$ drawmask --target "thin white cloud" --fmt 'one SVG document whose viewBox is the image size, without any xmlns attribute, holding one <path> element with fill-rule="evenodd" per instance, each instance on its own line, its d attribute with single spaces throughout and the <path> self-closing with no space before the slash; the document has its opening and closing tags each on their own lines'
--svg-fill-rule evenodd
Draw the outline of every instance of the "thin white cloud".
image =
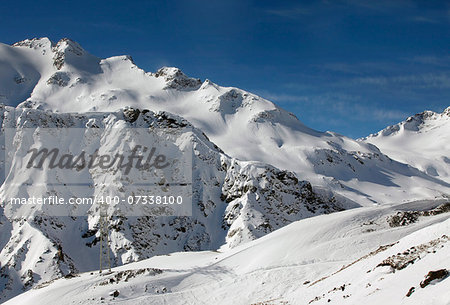
<svg viewBox="0 0 450 305">
<path fill-rule="evenodd" d="M 310 98 L 306 96 L 302 95 L 298 95 L 281 93 L 272 93 L 266 90 L 252 90 L 252 92 L 254 92 L 260 96 L 268 100 L 279 103 L 281 102 L 286 103 L 294 103 L 309 102 Z"/>
<path fill-rule="evenodd" d="M 410 18 L 411 21 L 421 23 L 428 23 L 435 24 L 441 22 L 439 21 L 441 20 L 428 17 L 422 16 L 415 16 Z"/>
<path fill-rule="evenodd" d="M 350 119 L 360 121 L 373 121 L 402 120 L 406 118 L 409 114 L 400 110 L 390 109 L 372 104 L 366 104 L 367 102 L 359 96 L 355 95 L 340 93 L 325 93 L 318 95 L 298 95 L 271 93 L 267 91 L 258 91 L 261 96 L 278 104 L 284 104 L 288 103 L 296 108 L 302 113 L 302 109 L 312 110 L 321 114 L 314 119 L 320 121 L 326 122 L 328 120 L 333 119 L 337 122 L 342 120 L 344 121 Z"/>
<path fill-rule="evenodd" d="M 360 75 L 364 75 L 378 73 L 394 72 L 400 70 L 400 67 L 396 64 L 392 62 L 361 62 L 353 63 L 337 62 L 332 63 L 325 63 L 320 65 L 316 65 L 317 68 L 328 71 L 333 72 L 339 72 L 349 74 Z"/>
<path fill-rule="evenodd" d="M 365 9 L 379 12 L 383 12 L 390 11 L 394 9 L 403 8 L 401 9 L 410 8 L 415 8 L 417 4 L 410 0 L 394 0 L 396 1 L 388 0 L 380 0 L 376 1 L 370 0 L 346 0 L 345 2 L 349 5 L 351 5 L 355 7 L 359 7 Z"/>
<path fill-rule="evenodd" d="M 383 121 L 397 119 L 401 120 L 407 117 L 407 113 L 394 109 L 389 109 L 372 104 L 364 104 L 366 103 L 361 97 L 352 95 L 342 94 L 326 94 L 316 97 L 318 98 L 311 98 L 312 103 L 319 103 L 321 108 L 335 113 L 343 118 L 351 118 L 360 121 Z"/>
<path fill-rule="evenodd" d="M 428 73 L 424 74 L 405 75 L 397 76 L 385 76 L 366 77 L 354 78 L 349 81 L 345 81 L 346 85 L 350 82 L 353 84 L 362 84 L 380 86 L 402 86 L 407 88 L 426 89 L 446 89 L 450 88 L 450 75 L 446 73 Z"/>
<path fill-rule="evenodd" d="M 296 18 L 300 16 L 303 16 L 308 15 L 312 13 L 311 9 L 299 6 L 289 8 L 273 9 L 266 10 L 266 13 L 270 15 L 274 15 L 279 17 L 288 18 Z"/>
<path fill-rule="evenodd" d="M 416 56 L 412 58 L 408 59 L 408 61 L 415 63 L 423 64 L 426 65 L 430 65 L 438 67 L 450 67 L 450 56 L 440 56 L 428 55 L 425 55 L 421 56 Z"/>
<path fill-rule="evenodd" d="M 109 22 L 101 21 L 103 22 L 96 22 L 86 23 L 90 26 L 94 27 L 98 29 L 105 29 L 115 31 L 120 31 L 132 33 L 144 33 L 144 32 L 141 28 L 134 26 L 125 25 L 117 23 Z"/>
</svg>

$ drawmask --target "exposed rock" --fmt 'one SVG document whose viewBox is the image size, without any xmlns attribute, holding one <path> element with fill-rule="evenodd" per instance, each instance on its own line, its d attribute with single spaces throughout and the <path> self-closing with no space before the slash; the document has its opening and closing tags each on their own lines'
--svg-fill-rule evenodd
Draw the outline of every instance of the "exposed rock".
<svg viewBox="0 0 450 305">
<path fill-rule="evenodd" d="M 411 287 L 408 292 L 407 291 L 406 297 L 410 297 L 414 292 L 415 291 L 415 287 Z"/>
<path fill-rule="evenodd" d="M 399 211 L 396 215 L 388 216 L 387 219 L 388 224 L 393 227 L 405 226 L 417 222 L 418 218 L 422 216 L 424 217 L 438 215 L 444 213 L 450 212 L 450 202 L 442 204 L 435 208 L 431 210 L 425 211 Z"/>
<path fill-rule="evenodd" d="M 168 67 L 164 67 L 160 69 L 155 73 L 155 77 L 163 77 L 167 84 L 165 88 L 167 89 L 190 90 L 195 90 L 199 88 L 202 84 L 201 79 L 191 78 L 185 75 L 181 70 L 177 68 Z"/>
<path fill-rule="evenodd" d="M 77 56 L 81 56 L 85 53 L 81 46 L 77 43 L 67 38 L 64 38 L 59 41 L 58 42 L 52 49 L 55 54 L 53 58 L 54 63 L 53 64 L 56 69 L 59 70 L 64 66 L 66 54 L 69 52 Z"/>
<path fill-rule="evenodd" d="M 56 72 L 47 80 L 47 84 L 50 85 L 55 85 L 63 87 L 67 86 L 70 80 L 70 77 L 68 73 L 62 72 Z"/>
<path fill-rule="evenodd" d="M 121 293 L 117 290 L 116 290 L 112 292 L 111 291 L 109 295 L 115 298 L 119 296 L 120 294 Z"/>
<path fill-rule="evenodd" d="M 422 258 L 429 253 L 443 246 L 442 244 L 447 242 L 449 240 L 448 236 L 444 235 L 441 237 L 430 241 L 430 242 L 411 247 L 403 252 L 389 257 L 382 261 L 377 267 L 382 266 L 390 266 L 394 270 L 401 270 L 414 263 L 418 260 Z"/>
<path fill-rule="evenodd" d="M 14 124 L 16 132 L 20 133 L 21 128 L 95 127 L 90 130 L 96 133 L 116 125 L 150 129 L 159 132 L 177 146 L 192 145 L 192 217 L 163 217 L 143 216 L 126 218 L 120 215 L 110 215 L 111 249 L 111 263 L 115 266 L 175 251 L 191 251 L 214 250 L 226 243 L 230 248 L 262 236 L 302 218 L 342 210 L 340 203 L 332 194 L 322 195 L 317 194 L 309 182 L 299 180 L 295 174 L 263 163 L 253 162 L 241 162 L 226 155 L 199 130 L 181 117 L 165 112 L 155 113 L 151 111 L 132 108 L 110 113 L 75 114 L 47 112 L 31 109 L 2 107 L 2 117 L 15 117 L 16 121 L 3 121 L 3 126 Z M 9 274 L 8 268 L 14 268 L 29 256 L 28 251 L 42 251 L 33 254 L 33 263 L 45 265 L 46 274 L 40 273 L 35 275 L 30 287 L 42 285 L 55 279 L 85 271 L 79 258 L 89 256 L 98 257 L 99 225 L 94 210 L 92 214 L 76 218 L 67 217 L 63 218 L 51 217 L 42 213 L 32 214 L 26 222 L 23 217 L 12 220 L 17 230 L 29 230 L 28 226 L 32 226 L 33 234 L 43 235 L 38 242 L 34 239 L 24 242 L 23 236 L 16 234 L 4 245 L 13 255 L 3 268 L 5 277 Z M 25 284 L 26 280 L 20 281 L 10 277 L 13 287 Z M 103 177 L 101 172 L 95 172 L 90 180 Z M 0 296 L 2 301 L 11 297 L 7 291 Z M 96 185 L 93 181 L 94 188 L 102 188 L 102 182 Z M 47 243 L 45 248 L 36 243 Z M 123 274 L 120 278 L 126 278 L 131 275 Z M 212 223 L 211 218 L 220 221 Z"/>
<path fill-rule="evenodd" d="M 424 280 L 420 283 L 420 287 L 423 288 L 427 286 L 432 282 L 436 280 L 437 281 L 443 280 L 444 279 L 449 276 L 449 272 L 445 269 L 439 269 L 441 270 L 432 271 L 428 271 L 430 272 L 426 275 Z"/>
</svg>

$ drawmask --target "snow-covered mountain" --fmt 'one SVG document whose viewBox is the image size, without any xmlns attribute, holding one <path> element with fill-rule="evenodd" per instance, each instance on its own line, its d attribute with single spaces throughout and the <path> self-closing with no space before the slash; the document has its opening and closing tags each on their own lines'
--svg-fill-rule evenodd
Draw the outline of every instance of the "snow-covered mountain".
<svg viewBox="0 0 450 305">
<path fill-rule="evenodd" d="M 92 129 L 101 133 L 97 138 L 104 138 L 108 130 L 114 129 L 121 131 L 133 128 L 151 128 L 152 132 L 183 150 L 192 149 L 192 216 L 186 217 L 165 216 L 161 217 L 136 214 L 134 218 L 122 213 L 119 206 L 110 208 L 108 212 L 111 217 L 110 225 L 111 254 L 114 266 L 147 258 L 154 255 L 182 251 L 227 249 L 260 237 L 297 220 L 320 214 L 334 212 L 354 207 L 354 203 L 330 192 L 315 192 L 308 181 L 299 181 L 295 174 L 258 162 L 239 161 L 226 155 L 200 131 L 181 118 L 164 112 L 156 113 L 131 109 L 117 112 L 81 114 L 61 114 L 22 108 L 2 107 L 0 115 L 3 129 L 12 128 L 14 134 L 4 139 L 2 146 L 8 148 L 14 147 L 11 142 L 19 144 L 13 153 L 11 169 L 6 174 L 7 178 L 0 189 L 0 194 L 3 199 L 1 212 L 2 226 L 0 261 L 2 278 L 0 300 L 10 297 L 29 287 L 65 275 L 98 268 L 99 212 L 95 205 L 82 213 L 73 213 L 74 206 L 69 205 L 60 207 L 59 214 L 54 214 L 56 207 L 40 205 L 15 205 L 5 202 L 5 198 L 55 195 L 59 197 L 94 196 L 108 193 L 107 187 L 115 188 L 115 195 L 125 195 L 138 180 L 136 176 L 126 176 L 106 170 L 93 169 L 80 177 L 75 182 L 91 181 L 92 188 L 82 188 L 83 194 L 79 194 L 76 186 L 66 185 L 53 189 L 40 186 L 54 183 L 67 174 L 64 170 L 32 168 L 25 172 L 18 170 L 26 158 L 21 154 L 39 141 L 44 147 L 54 147 L 55 137 L 44 137 L 41 128 L 77 128 L 86 134 L 84 142 L 76 145 L 107 150 L 129 141 L 124 133 L 117 133 L 102 145 L 89 135 Z M 58 148 L 62 151 L 74 143 L 57 138 Z M 85 217 L 68 217 L 79 214 Z"/>
<path fill-rule="evenodd" d="M 375 145 L 392 158 L 403 163 L 409 164 L 432 176 L 450 183 L 450 106 L 441 113 L 436 113 L 431 111 L 427 111 L 410 117 L 404 121 L 392 126 L 386 128 L 361 140 L 361 141 Z"/>
<path fill-rule="evenodd" d="M 78 44 L 68 39 L 63 39 L 56 44 L 45 38 L 21 41 L 12 46 L 0 44 L 0 66 L 1 70 L 0 103 L 21 108 L 31 108 L 61 112 L 70 112 L 117 111 L 125 107 L 169 112 L 181 116 L 203 131 L 210 139 L 230 156 L 241 160 L 262 162 L 294 172 L 300 180 L 309 180 L 313 185 L 325 187 L 363 205 L 424 199 L 449 193 L 449 183 L 417 170 L 413 165 L 409 166 L 393 161 L 372 145 L 350 139 L 332 132 L 319 132 L 306 127 L 293 115 L 276 106 L 271 102 L 248 92 L 235 88 L 222 87 L 208 80 L 202 81 L 187 76 L 176 68 L 163 68 L 155 73 L 146 72 L 138 68 L 129 56 L 122 56 L 100 59 L 88 53 Z"/>
<path fill-rule="evenodd" d="M 0 44 L 0 137 L 0 175 L 2 203 L 0 210 L 0 302 L 34 287 L 39 288 L 10 301 L 21 305 L 47 291 L 49 299 L 38 297 L 43 302 L 53 303 L 61 296 L 53 290 L 72 288 L 84 303 L 98 303 L 113 282 L 122 285 L 121 296 L 107 302 L 175 303 L 185 299 L 192 303 L 213 297 L 220 301 L 227 295 L 245 296 L 244 287 L 252 287 L 248 302 L 280 302 L 319 297 L 318 302 L 324 302 L 326 285 L 335 283 L 326 279 L 303 295 L 304 281 L 318 279 L 334 271 L 338 265 L 358 259 L 382 244 L 396 242 L 433 224 L 431 231 L 439 234 L 448 229 L 448 206 L 441 207 L 450 193 L 448 152 L 448 112 L 433 115 L 438 123 L 426 129 L 433 154 L 421 153 L 424 132 L 410 133 L 413 153 L 401 155 L 387 137 L 374 136 L 358 141 L 330 132 L 319 132 L 306 127 L 294 116 L 265 99 L 237 88 L 222 87 L 211 82 L 188 77 L 177 68 L 163 68 L 154 73 L 146 72 L 138 68 L 128 55 L 101 59 L 88 53 L 77 43 L 65 38 L 55 43 L 45 38 L 22 41 L 11 46 Z M 58 278 L 98 269 L 99 212 L 95 207 L 86 210 L 83 217 L 56 217 L 44 206 L 12 206 L 4 203 L 7 197 L 55 194 L 64 197 L 79 193 L 76 187 L 64 185 L 58 190 L 31 189 L 30 185 L 50 185 L 67 174 L 58 170 L 29 169 L 26 173 L 18 169 L 25 163 L 24 153 L 35 144 L 69 150 L 75 146 L 109 150 L 134 140 L 126 132 L 110 133 L 114 129 L 123 131 L 131 128 L 155 130 L 157 144 L 166 143 L 179 152 L 192 152 L 192 217 L 123 216 L 118 209 L 109 210 L 112 265 L 133 264 L 116 269 L 113 281 L 87 273 L 70 280 L 64 279 L 42 289 Z M 77 182 L 90 182 L 89 196 L 104 193 L 110 181 L 118 193 L 129 191 L 138 177 L 98 169 L 80 173 Z M 81 143 L 43 136 L 42 128 L 79 128 Z M 404 215 L 398 204 L 425 199 L 419 209 L 414 203 L 403 207 L 417 209 Z M 449 263 L 442 257 L 449 253 L 446 246 L 438 252 L 444 265 Z M 79 293 L 87 287 L 85 281 L 99 292 Z M 93 131 L 101 139 L 108 137 L 108 141 L 100 142 L 89 135 Z M 176 251 L 212 251 L 171 255 Z M 416 124 L 418 131 L 431 124 L 427 123 Z M 164 255 L 139 263 L 133 263 L 155 255 Z M 361 265 L 356 264 L 347 271 L 355 273 Z M 370 142 L 379 138 L 381 150 Z M 73 215 L 71 206 L 64 211 L 63 215 Z M 428 234 L 416 233 L 427 243 Z M 305 273 L 294 275 L 303 265 Z M 366 280 L 367 274 L 361 274 L 358 279 Z M 259 286 L 248 286 L 255 279 Z M 311 217 L 331 213 L 329 217 Z M 211 285 L 204 284 L 215 276 Z M 389 277 L 393 283 L 398 277 Z"/>
</svg>

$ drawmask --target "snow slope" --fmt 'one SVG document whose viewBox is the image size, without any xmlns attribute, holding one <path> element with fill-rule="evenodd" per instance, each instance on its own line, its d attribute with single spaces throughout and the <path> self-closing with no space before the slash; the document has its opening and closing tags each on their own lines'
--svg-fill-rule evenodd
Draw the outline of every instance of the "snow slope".
<svg viewBox="0 0 450 305">
<path fill-rule="evenodd" d="M 129 56 L 118 56 L 105 59 L 100 59 L 83 50 L 79 44 L 65 38 L 55 44 L 46 38 L 21 41 L 11 46 L 0 44 L 0 64 L 8 68 L 2 69 L 0 89 L 1 102 L 8 105 L 64 112 L 117 111 L 122 108 L 127 107 L 157 111 L 167 111 L 181 116 L 203 131 L 209 138 L 230 156 L 241 160 L 262 162 L 283 169 L 292 171 L 302 180 L 308 180 L 314 185 L 330 189 L 363 205 L 414 200 L 444 196 L 449 193 L 449 184 L 438 177 L 425 174 L 412 167 L 392 161 L 372 145 L 350 139 L 332 132 L 319 132 L 306 127 L 292 114 L 278 107 L 271 102 L 248 92 L 232 87 L 222 87 L 208 80 L 202 81 L 187 76 L 176 68 L 163 68 L 155 73 L 148 73 L 138 68 Z"/>
<path fill-rule="evenodd" d="M 115 304 L 326 304 L 439 304 L 446 305 L 450 303 L 450 277 L 435 281 L 421 289 L 420 284 L 429 272 L 443 269 L 450 272 L 450 203 L 446 201 L 423 201 L 403 205 L 362 208 L 301 220 L 254 241 L 225 252 L 209 252 L 177 253 L 153 258 L 113 269 L 112 274 L 84 273 L 72 278 L 58 280 L 35 288 L 5 303 L 10 304 L 96 304 L 100 303 Z M 423 213 L 413 222 L 392 221 L 396 216 L 403 220 L 411 218 L 402 216 L 408 213 Z M 416 287 L 410 297 L 406 296 L 411 287 Z M 115 297 L 111 294 L 116 291 L 120 294 Z"/>
<path fill-rule="evenodd" d="M 430 111 L 426 111 L 408 118 L 404 121 L 392 126 L 386 128 L 375 134 L 368 136 L 360 141 L 370 143 L 375 145 L 392 158 L 403 163 L 409 164 L 432 176 L 450 183 L 450 106 L 441 113 L 437 113 Z"/>
</svg>

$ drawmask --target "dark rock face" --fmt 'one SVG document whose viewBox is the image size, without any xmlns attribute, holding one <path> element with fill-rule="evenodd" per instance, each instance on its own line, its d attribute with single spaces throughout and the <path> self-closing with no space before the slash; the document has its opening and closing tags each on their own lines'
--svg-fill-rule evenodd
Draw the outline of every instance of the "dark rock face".
<svg viewBox="0 0 450 305">
<path fill-rule="evenodd" d="M 426 275 L 425 280 L 424 280 L 420 283 L 420 287 L 423 288 L 429 285 L 432 281 L 437 280 L 442 280 L 449 276 L 449 272 L 445 269 L 439 269 L 441 270 L 431 271 Z"/>
<path fill-rule="evenodd" d="M 54 62 L 54 66 L 57 70 L 61 70 L 65 63 L 65 58 L 67 53 L 69 52 L 77 56 L 82 56 L 84 53 L 84 51 L 79 44 L 69 39 L 65 38 L 63 38 L 54 46 L 52 50 L 55 54 L 53 58 Z"/>
<path fill-rule="evenodd" d="M 214 250 L 225 244 L 231 248 L 262 236 L 300 219 L 343 210 L 344 204 L 331 193 L 323 194 L 316 191 L 309 182 L 299 180 L 294 173 L 276 168 L 270 165 L 256 162 L 242 162 L 227 156 L 199 130 L 181 117 L 165 112 L 155 113 L 145 109 L 129 108 L 116 112 L 79 114 L 46 112 L 40 110 L 5 107 L 0 106 L 0 125 L 4 128 L 15 126 L 16 133 L 27 128 L 75 128 L 80 127 L 104 129 L 119 123 L 126 128 L 143 128 L 155 130 L 176 146 L 192 145 L 193 180 L 192 191 L 192 217 L 155 217 L 149 216 L 133 217 L 111 214 L 109 221 L 111 255 L 112 265 L 116 266 L 162 254 L 178 251 Z M 2 232 L 17 230 L 32 230 L 42 235 L 42 239 L 24 239 L 27 235 L 16 234 L 4 240 L 5 247 L 12 254 L 5 265 L 0 266 L 0 302 L 13 297 L 12 291 L 31 288 L 61 277 L 70 277 L 79 272 L 88 271 L 83 257 L 93 257 L 88 261 L 97 261 L 100 236 L 98 219 L 91 215 L 80 217 L 55 217 L 42 213 L 30 214 L 29 218 L 7 218 L 0 207 L 0 225 Z M 34 264 L 41 264 L 46 273 L 16 269 L 24 259 L 31 256 Z M 96 173 L 103 178 L 112 173 Z M 117 144 L 122 139 L 116 138 Z M 40 247 L 43 242 L 47 247 Z"/>
<path fill-rule="evenodd" d="M 406 295 L 406 297 L 410 297 L 414 292 L 415 291 L 415 287 L 411 287 Z"/>
<path fill-rule="evenodd" d="M 171 68 L 165 67 L 158 70 L 155 74 L 156 77 L 163 77 L 167 84 L 165 88 L 166 89 L 190 90 L 195 90 L 200 87 L 202 83 L 200 79 L 192 78 L 185 75 L 180 69 L 176 68 Z"/>
<path fill-rule="evenodd" d="M 56 72 L 47 80 L 47 84 L 50 85 L 55 85 L 63 87 L 67 86 L 70 80 L 70 76 L 68 73 L 62 72 Z"/>
<path fill-rule="evenodd" d="M 444 243 L 448 242 L 449 238 L 446 234 L 441 237 L 430 241 L 430 242 L 411 247 L 403 252 L 395 255 L 390 256 L 382 261 L 377 267 L 384 266 L 390 266 L 394 272 L 394 270 L 401 270 L 413 264 L 417 261 L 421 259 L 426 255 L 435 251 L 439 248 L 442 248 Z"/>
<path fill-rule="evenodd" d="M 405 226 L 417 222 L 418 218 L 421 217 L 433 216 L 438 215 L 444 213 L 450 212 L 450 202 L 447 202 L 431 210 L 425 211 L 401 211 L 394 215 L 388 217 L 387 220 L 388 224 L 393 227 Z"/>
</svg>

